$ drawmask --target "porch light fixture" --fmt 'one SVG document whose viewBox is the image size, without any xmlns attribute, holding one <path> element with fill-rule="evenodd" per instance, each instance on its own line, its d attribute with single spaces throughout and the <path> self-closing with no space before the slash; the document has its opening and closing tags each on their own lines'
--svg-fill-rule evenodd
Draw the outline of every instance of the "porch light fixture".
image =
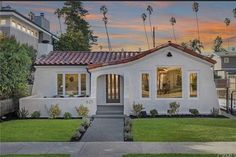
<svg viewBox="0 0 236 157">
<path fill-rule="evenodd" d="M 172 56 L 171 52 L 168 52 L 167 55 L 167 57 L 172 57 Z"/>
</svg>

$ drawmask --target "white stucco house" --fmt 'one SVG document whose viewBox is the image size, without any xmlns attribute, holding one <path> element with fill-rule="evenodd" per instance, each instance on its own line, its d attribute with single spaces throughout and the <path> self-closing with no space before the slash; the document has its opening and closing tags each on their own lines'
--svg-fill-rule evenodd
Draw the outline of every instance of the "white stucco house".
<svg viewBox="0 0 236 157">
<path fill-rule="evenodd" d="M 132 114 L 132 106 L 133 102 L 138 103 L 142 103 L 148 114 L 151 109 L 157 109 L 159 114 L 166 114 L 169 107 L 169 103 L 176 101 L 180 104 L 179 114 L 189 114 L 189 109 L 197 109 L 202 114 L 210 114 L 213 108 L 219 108 L 212 67 L 216 62 L 212 59 L 199 54 L 191 50 L 170 42 L 155 48 L 141 52 L 91 52 L 59 52 L 53 51 L 37 60 L 35 64 L 36 69 L 35 76 L 35 81 L 33 87 L 32 96 L 20 99 L 20 108 L 25 107 L 31 113 L 35 111 L 40 111 L 42 116 L 47 117 L 47 109 L 53 104 L 58 104 L 63 113 L 70 112 L 73 116 L 77 116 L 75 106 L 83 105 L 89 107 L 89 115 L 93 115 L 98 113 L 98 109 L 107 106 L 122 107 L 122 114 Z"/>
</svg>

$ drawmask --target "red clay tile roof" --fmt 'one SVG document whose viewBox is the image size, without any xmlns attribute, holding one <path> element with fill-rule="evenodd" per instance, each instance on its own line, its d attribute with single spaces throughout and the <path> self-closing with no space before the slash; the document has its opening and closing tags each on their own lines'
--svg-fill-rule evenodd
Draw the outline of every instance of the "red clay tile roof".
<svg viewBox="0 0 236 157">
<path fill-rule="evenodd" d="M 169 42 L 165 44 L 163 44 L 155 48 L 145 51 L 144 51 L 141 53 L 132 57 L 121 60 L 119 60 L 107 63 L 91 64 L 87 66 L 89 67 L 87 68 L 92 69 L 105 66 L 111 65 L 122 64 L 134 61 L 144 57 L 145 56 L 152 53 L 157 51 L 158 50 L 165 48 L 169 46 L 171 46 L 184 52 L 191 55 L 199 58 L 211 63 L 211 64 L 215 64 L 216 62 L 216 61 L 208 57 L 202 55 L 198 53 L 193 51 L 194 50 L 189 49 L 174 43 Z"/>
<path fill-rule="evenodd" d="M 102 64 L 125 59 L 130 58 L 140 53 L 141 52 L 127 52 L 129 51 L 123 52 L 105 52 L 107 51 L 94 52 L 80 51 L 82 52 L 72 51 L 51 51 L 47 56 L 43 56 L 38 59 L 35 63 L 35 65 L 81 65 L 98 64 L 102 63 Z"/>
<path fill-rule="evenodd" d="M 126 63 L 137 60 L 141 58 L 158 50 L 162 49 L 166 47 L 171 46 L 184 52 L 191 55 L 202 59 L 215 65 L 216 61 L 210 58 L 197 53 L 191 50 L 192 49 L 185 48 L 179 45 L 169 42 L 169 43 L 161 45 L 155 48 L 146 51 L 140 52 L 131 52 L 127 51 L 121 52 L 108 52 L 104 51 L 94 52 L 90 52 L 80 51 L 82 52 L 74 51 L 54 51 L 50 52 L 47 56 L 44 56 L 38 59 L 35 63 L 35 65 L 88 65 L 88 68 L 91 69 L 111 65 Z"/>
</svg>

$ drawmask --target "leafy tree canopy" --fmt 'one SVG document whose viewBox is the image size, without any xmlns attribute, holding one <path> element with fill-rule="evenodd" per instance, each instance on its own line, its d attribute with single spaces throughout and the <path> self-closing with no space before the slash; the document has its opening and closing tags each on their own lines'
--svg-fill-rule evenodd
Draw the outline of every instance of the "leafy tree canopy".
<svg viewBox="0 0 236 157">
<path fill-rule="evenodd" d="M 87 10 L 83 8 L 82 4 L 80 1 L 70 0 L 65 2 L 63 7 L 55 12 L 58 16 L 58 18 L 63 17 L 64 17 L 66 26 L 66 33 L 64 33 L 60 36 L 59 41 L 55 43 L 55 49 L 58 50 L 69 50 L 73 51 L 86 50 L 90 50 L 91 46 L 91 45 L 96 44 L 97 38 L 97 36 L 94 36 L 92 31 L 88 22 L 84 19 L 87 14 L 88 16 L 88 12 Z"/>
<path fill-rule="evenodd" d="M 23 96 L 26 94 L 27 85 L 27 81 L 30 71 L 32 64 L 31 58 L 33 58 L 33 54 L 35 51 L 31 48 L 26 45 L 18 44 L 14 37 L 6 37 L 1 35 L 0 38 L 0 99 L 8 98 L 11 97 L 15 97 L 15 98 Z"/>
</svg>

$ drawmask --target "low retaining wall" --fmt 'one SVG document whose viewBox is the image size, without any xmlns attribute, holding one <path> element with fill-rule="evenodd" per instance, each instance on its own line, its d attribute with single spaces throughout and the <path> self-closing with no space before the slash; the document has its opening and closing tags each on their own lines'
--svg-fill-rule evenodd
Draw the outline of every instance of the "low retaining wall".
<svg viewBox="0 0 236 157">
<path fill-rule="evenodd" d="M 40 98 L 36 96 L 28 96 L 30 97 L 21 98 L 19 102 L 20 102 L 20 108 L 24 108 L 29 111 L 29 115 L 35 111 L 40 111 L 41 115 L 41 117 L 48 117 L 48 111 L 52 104 L 53 105 L 58 104 L 60 109 L 61 109 L 61 113 L 60 117 L 63 117 L 63 114 L 66 112 L 70 112 L 72 115 L 72 117 L 78 117 L 75 107 L 79 107 L 81 105 L 88 107 L 89 111 L 89 116 L 90 116 L 96 113 L 97 107 L 95 102 L 95 98 L 88 97 L 80 98 Z"/>
<path fill-rule="evenodd" d="M 3 116 L 7 114 L 15 111 L 16 109 L 16 105 L 14 105 L 13 99 L 6 99 L 4 100 L 0 100 L 0 109 L 1 113 L 0 111 L 0 116 Z"/>
</svg>

